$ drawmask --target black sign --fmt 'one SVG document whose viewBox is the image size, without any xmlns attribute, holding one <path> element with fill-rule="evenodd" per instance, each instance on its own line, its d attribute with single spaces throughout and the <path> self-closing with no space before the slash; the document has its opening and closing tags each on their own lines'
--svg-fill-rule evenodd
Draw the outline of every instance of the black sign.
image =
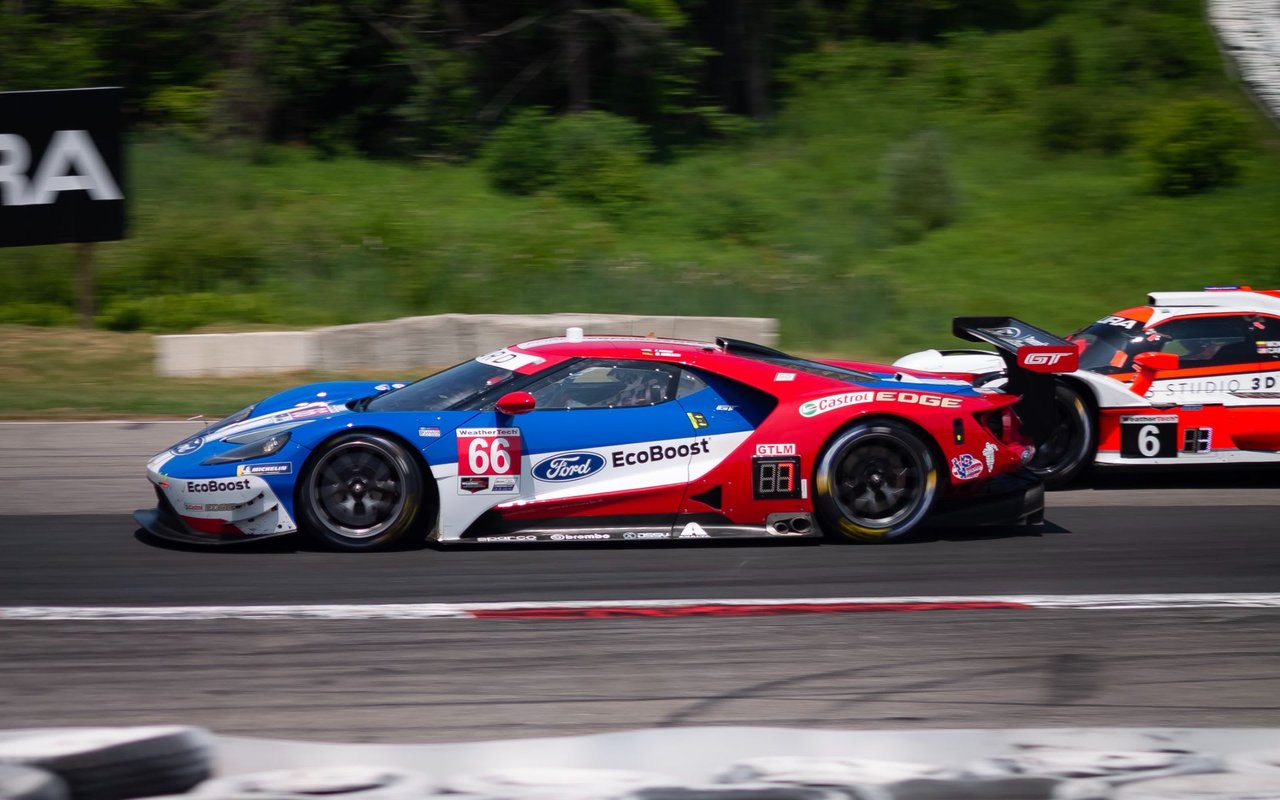
<svg viewBox="0 0 1280 800">
<path fill-rule="evenodd" d="M 125 230 L 125 196 L 120 119 L 121 90 L 117 88 L 83 89 L 0 93 L 0 247 L 123 239 Z"/>
</svg>

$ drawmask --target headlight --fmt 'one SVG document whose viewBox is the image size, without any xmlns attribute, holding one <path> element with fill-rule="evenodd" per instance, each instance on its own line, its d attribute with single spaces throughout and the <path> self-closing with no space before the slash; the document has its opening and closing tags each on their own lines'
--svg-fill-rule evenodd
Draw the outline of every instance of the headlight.
<svg viewBox="0 0 1280 800">
<path fill-rule="evenodd" d="M 234 444 L 247 444 L 256 443 L 273 435 L 291 430 L 305 424 L 311 420 L 301 420 L 260 427 L 247 431 L 223 438 L 222 441 Z"/>
<path fill-rule="evenodd" d="M 226 452 L 203 461 L 204 466 L 238 462 L 273 455 L 282 449 L 289 440 L 291 435 L 288 430 L 278 430 L 264 435 L 262 431 L 253 432 L 258 435 L 255 440 Z M 246 434 L 226 440 L 232 442 L 246 437 L 250 434 Z"/>
<path fill-rule="evenodd" d="M 251 416 L 254 406 L 250 405 L 231 415 L 205 427 L 197 433 L 184 439 L 167 451 L 176 455 L 185 455 L 196 451 L 218 430 L 243 421 Z"/>
<path fill-rule="evenodd" d="M 243 421 L 250 417 L 254 409 L 254 405 L 250 405 L 210 425 L 201 431 L 198 435 L 206 437 L 218 430 Z"/>
</svg>

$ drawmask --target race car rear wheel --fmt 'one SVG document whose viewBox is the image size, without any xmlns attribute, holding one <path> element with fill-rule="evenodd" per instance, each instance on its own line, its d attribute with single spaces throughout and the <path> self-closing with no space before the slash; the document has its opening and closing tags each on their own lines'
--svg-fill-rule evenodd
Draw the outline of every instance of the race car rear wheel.
<svg viewBox="0 0 1280 800">
<path fill-rule="evenodd" d="M 878 542 L 900 537 L 915 528 L 931 511 L 937 496 L 938 472 L 933 450 L 921 436 L 905 424 L 891 420 L 858 423 L 839 433 L 824 449 L 818 460 L 815 473 L 815 509 L 825 532 L 855 541 Z"/>
<path fill-rule="evenodd" d="M 372 433 L 353 432 L 336 438 L 322 446 L 304 471 L 299 484 L 297 504 L 303 529 L 316 539 L 335 548 L 349 550 L 372 550 L 387 547 L 401 540 L 413 527 L 422 505 L 422 476 L 416 461 L 403 446 L 388 438 Z"/>
<path fill-rule="evenodd" d="M 1037 442 L 1035 455 L 1026 467 L 1040 478 L 1049 489 L 1061 488 L 1084 476 L 1095 459 L 1097 444 L 1097 428 L 1093 408 L 1083 391 L 1067 383 L 1059 381 L 1055 384 L 1054 405 L 1054 421 L 1049 436 L 1042 442 Z"/>
</svg>

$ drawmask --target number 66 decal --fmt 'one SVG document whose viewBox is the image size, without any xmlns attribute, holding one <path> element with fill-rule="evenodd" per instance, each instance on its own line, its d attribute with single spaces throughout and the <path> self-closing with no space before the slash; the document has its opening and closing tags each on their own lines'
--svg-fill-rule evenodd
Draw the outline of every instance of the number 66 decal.
<svg viewBox="0 0 1280 800">
<path fill-rule="evenodd" d="M 519 428 L 493 428 L 489 429 L 459 429 L 457 433 L 458 455 L 458 475 L 463 476 L 508 476 L 521 474 L 521 442 Z"/>
</svg>

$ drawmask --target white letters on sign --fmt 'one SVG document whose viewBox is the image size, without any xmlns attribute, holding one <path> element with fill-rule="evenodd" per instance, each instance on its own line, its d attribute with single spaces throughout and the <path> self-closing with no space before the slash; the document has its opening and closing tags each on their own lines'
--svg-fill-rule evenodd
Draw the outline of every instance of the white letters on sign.
<svg viewBox="0 0 1280 800">
<path fill-rule="evenodd" d="M 54 134 L 41 161 L 29 183 L 26 174 L 30 164 L 30 147 L 23 137 L 10 133 L 0 133 L 0 204 L 7 206 L 44 205 L 54 203 L 61 192 L 84 191 L 94 200 L 122 200 L 123 195 L 87 131 L 83 130 L 61 130 Z"/>
</svg>

